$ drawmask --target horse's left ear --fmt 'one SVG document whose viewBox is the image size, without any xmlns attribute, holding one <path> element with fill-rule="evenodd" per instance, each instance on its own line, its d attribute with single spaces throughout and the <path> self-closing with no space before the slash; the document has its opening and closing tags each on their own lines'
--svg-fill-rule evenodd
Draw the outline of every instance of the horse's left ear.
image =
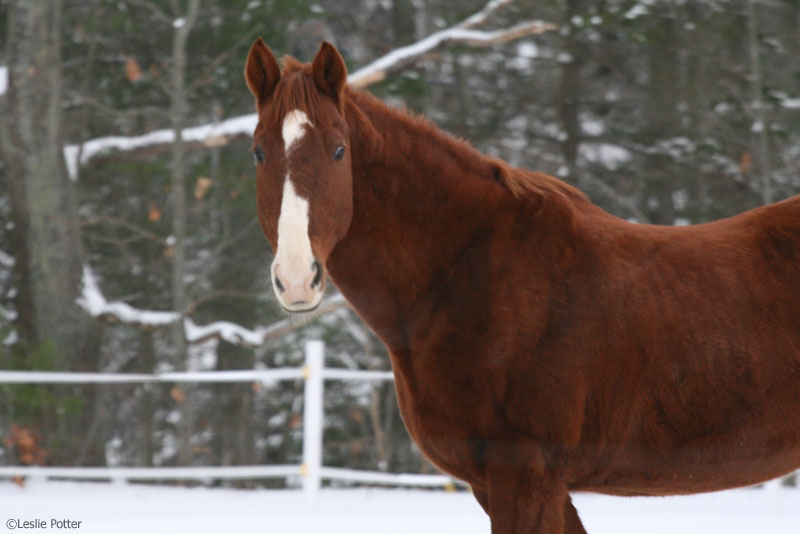
<svg viewBox="0 0 800 534">
<path fill-rule="evenodd" d="M 323 42 L 312 63 L 312 73 L 316 84 L 323 91 L 337 98 L 340 96 L 346 84 L 347 70 L 343 58 L 334 46 L 327 42 Z"/>
</svg>

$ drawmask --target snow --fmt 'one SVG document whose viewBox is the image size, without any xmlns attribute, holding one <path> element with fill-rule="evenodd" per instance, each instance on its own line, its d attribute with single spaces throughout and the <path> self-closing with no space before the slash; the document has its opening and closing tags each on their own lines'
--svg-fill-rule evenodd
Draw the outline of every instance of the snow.
<svg viewBox="0 0 800 534">
<path fill-rule="evenodd" d="M 161 326 L 173 323 L 180 317 L 179 313 L 168 311 L 162 311 L 140 310 L 132 307 L 126 303 L 119 301 L 108 302 L 102 293 L 91 269 L 86 264 L 83 268 L 83 288 L 81 296 L 77 299 L 77 303 L 88 313 L 94 317 L 105 316 L 112 316 L 125 323 L 132 323 L 155 326 Z"/>
<path fill-rule="evenodd" d="M 8 68 L 5 66 L 0 66 L 0 95 L 3 95 L 7 91 L 8 81 Z"/>
<path fill-rule="evenodd" d="M 212 338 L 222 339 L 230 343 L 252 347 L 261 346 L 274 337 L 282 335 L 301 325 L 303 320 L 290 317 L 267 326 L 251 329 L 226 321 L 218 321 L 205 325 L 198 325 L 187 317 L 183 319 L 187 342 L 193 344 L 207 344 L 198 349 L 194 356 L 209 363 L 216 345 L 207 345 Z M 120 322 L 154 327 L 172 324 L 180 319 L 180 314 L 173 311 L 159 311 L 139 309 L 120 301 L 109 302 L 103 294 L 93 272 L 89 266 L 83 265 L 82 292 L 76 303 L 93 317 L 110 317 Z M 347 302 L 342 295 L 337 293 L 325 299 L 320 305 L 317 312 L 320 316 L 348 306 Z"/>
<path fill-rule="evenodd" d="M 635 4 L 624 14 L 624 18 L 629 20 L 633 20 L 641 16 L 647 16 L 650 12 L 648 8 L 655 4 L 655 0 L 643 0 L 640 2 Z"/>
<path fill-rule="evenodd" d="M 781 100 L 781 107 L 788 109 L 800 109 L 800 98 L 785 98 Z"/>
<path fill-rule="evenodd" d="M 191 319 L 187 318 L 184 322 L 187 340 L 191 343 L 208 338 L 213 336 L 217 336 L 233 344 L 243 344 L 249 346 L 259 346 L 264 343 L 264 337 L 266 333 L 266 329 L 262 328 L 251 330 L 230 322 L 224 321 L 219 321 L 201 326 L 195 324 Z"/>
<path fill-rule="evenodd" d="M 631 161 L 632 155 L 630 151 L 621 146 L 607 143 L 582 143 L 579 148 L 580 155 L 589 162 L 594 163 L 598 163 L 610 170 L 616 170 Z"/>
<path fill-rule="evenodd" d="M 355 87 L 382 79 L 386 69 L 421 56 L 447 42 L 460 41 L 476 44 L 489 44 L 498 40 L 556 29 L 553 24 L 537 20 L 525 21 L 506 29 L 490 31 L 470 29 L 481 24 L 496 10 L 506 4 L 509 0 L 490 0 L 483 8 L 455 26 L 434 33 L 413 44 L 396 49 L 348 75 L 348 83 Z M 136 136 L 111 136 L 91 139 L 79 145 L 65 145 L 63 151 L 69 176 L 73 180 L 77 180 L 80 166 L 87 163 L 92 157 L 113 150 L 128 151 L 152 145 L 172 143 L 175 137 L 173 129 L 162 129 Z M 252 134 L 259 120 L 255 113 L 230 118 L 218 123 L 205 124 L 181 130 L 184 141 L 213 143 L 232 135 Z M 173 26 L 180 29 L 185 23 L 185 18 L 173 20 Z M 535 45 L 527 50 L 536 55 Z M 0 70 L 0 88 L 2 88 L 2 70 Z"/>
<path fill-rule="evenodd" d="M 538 46 L 532 42 L 520 42 L 517 47 L 517 56 L 525 58 L 531 58 L 531 59 L 539 57 L 540 54 Z"/>
<path fill-rule="evenodd" d="M 11 255 L 4 251 L 0 249 L 0 266 L 8 268 L 12 268 L 15 264 L 15 259 Z"/>
<path fill-rule="evenodd" d="M 95 156 L 113 150 L 128 151 L 152 145 L 171 143 L 175 137 L 173 129 L 160 129 L 142 135 L 129 137 L 123 136 L 111 136 L 92 139 L 85 142 L 81 145 L 66 145 L 63 150 L 70 178 L 76 180 L 78 176 L 78 168 Z M 182 130 L 182 139 L 187 142 L 200 142 L 214 140 L 235 135 L 250 134 L 254 131 L 258 121 L 257 114 L 248 114 L 230 118 L 221 122 L 200 125 Z"/>
<path fill-rule="evenodd" d="M 350 75 L 347 80 L 351 85 L 359 86 L 361 82 L 375 78 L 382 79 L 384 71 L 396 65 L 420 56 L 438 47 L 445 42 L 458 41 L 480 43 L 490 43 L 507 35 L 513 35 L 527 28 L 538 26 L 543 29 L 549 29 L 554 27 L 550 24 L 542 21 L 526 21 L 504 30 L 486 31 L 467 29 L 464 24 L 436 32 L 421 40 L 410 45 L 398 48 L 381 57 Z"/>
<path fill-rule="evenodd" d="M 606 128 L 605 124 L 602 120 L 586 118 L 581 120 L 581 129 L 582 133 L 588 136 L 596 137 L 601 135 L 605 132 Z"/>
<path fill-rule="evenodd" d="M 22 488 L 7 482 L 0 483 L 0 521 L 42 519 L 50 527 L 51 519 L 81 521 L 78 531 L 82 534 L 109 533 L 129 534 L 181 532 L 191 534 L 230 532 L 291 532 L 295 534 L 396 534 L 412 532 L 431 533 L 489 534 L 489 519 L 468 492 L 454 492 L 388 489 L 323 489 L 318 498 L 316 511 L 308 510 L 303 492 L 291 490 L 242 490 L 89 483 L 32 481 Z M 574 495 L 574 501 L 588 532 L 592 534 L 658 534 L 724 532 L 731 534 L 766 532 L 773 534 L 796 534 L 800 518 L 800 490 L 785 489 L 768 491 L 753 489 L 684 497 L 652 498 L 618 498 L 587 494 Z"/>
</svg>

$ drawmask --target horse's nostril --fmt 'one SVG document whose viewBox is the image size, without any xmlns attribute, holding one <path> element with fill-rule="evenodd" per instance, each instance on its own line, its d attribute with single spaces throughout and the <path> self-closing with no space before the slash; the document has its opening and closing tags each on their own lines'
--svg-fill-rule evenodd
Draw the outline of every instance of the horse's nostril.
<svg viewBox="0 0 800 534">
<path fill-rule="evenodd" d="M 283 293 L 285 292 L 285 288 L 281 282 L 279 277 L 276 275 L 274 278 L 274 283 L 277 288 L 279 292 Z"/>
<path fill-rule="evenodd" d="M 311 283 L 311 288 L 313 289 L 317 287 L 321 283 L 322 279 L 322 267 L 318 260 L 314 260 L 312 264 L 312 270 L 316 273 Z"/>
</svg>

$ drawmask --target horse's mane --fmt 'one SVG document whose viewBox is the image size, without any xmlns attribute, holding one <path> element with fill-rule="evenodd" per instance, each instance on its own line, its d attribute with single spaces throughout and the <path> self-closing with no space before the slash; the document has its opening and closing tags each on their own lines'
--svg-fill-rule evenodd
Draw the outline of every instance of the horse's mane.
<svg viewBox="0 0 800 534">
<path fill-rule="evenodd" d="M 577 189 L 556 178 L 543 173 L 516 168 L 499 159 L 487 156 L 481 153 L 468 142 L 443 131 L 426 117 L 414 113 L 406 109 L 394 109 L 369 94 L 347 86 L 344 98 L 354 102 L 357 108 L 363 105 L 382 108 L 382 112 L 391 114 L 428 140 L 443 148 L 454 156 L 458 161 L 482 163 L 487 170 L 481 173 L 505 186 L 510 192 L 519 198 L 556 193 L 567 197 L 585 199 L 585 195 Z M 281 78 L 286 81 L 277 85 L 272 100 L 267 119 L 274 124 L 280 124 L 286 114 L 295 109 L 304 110 L 312 122 L 320 121 L 322 108 L 320 94 L 313 79 L 310 64 L 306 64 L 286 55 L 282 60 Z"/>
<path fill-rule="evenodd" d="M 512 167 L 504 161 L 494 158 L 489 158 L 497 168 L 497 179 L 502 183 L 517 197 L 523 197 L 527 195 L 541 195 L 547 193 L 555 193 L 563 195 L 569 198 L 577 198 L 586 200 L 585 194 L 576 188 L 552 176 L 540 172 Z"/>
<path fill-rule="evenodd" d="M 500 183 L 518 198 L 556 193 L 571 198 L 586 199 L 585 195 L 578 189 L 554 177 L 542 173 L 513 167 L 504 161 L 481 153 L 467 141 L 442 130 L 428 118 L 404 108 L 399 109 L 391 108 L 382 101 L 356 89 L 348 88 L 347 97 L 359 104 L 378 106 L 385 112 L 391 114 L 424 137 L 428 142 L 444 148 L 460 161 L 482 163 L 487 170 L 481 174 Z"/>
</svg>

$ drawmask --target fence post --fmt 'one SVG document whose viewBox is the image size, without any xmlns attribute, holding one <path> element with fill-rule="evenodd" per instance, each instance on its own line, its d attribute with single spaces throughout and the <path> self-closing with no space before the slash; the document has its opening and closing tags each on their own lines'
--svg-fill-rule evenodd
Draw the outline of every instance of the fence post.
<svg viewBox="0 0 800 534">
<path fill-rule="evenodd" d="M 320 474 L 322 455 L 323 423 L 324 419 L 323 394 L 323 373 L 325 345 L 320 339 L 306 342 L 305 351 L 306 364 L 304 370 L 305 386 L 304 390 L 303 445 L 303 462 L 302 466 L 303 486 L 308 510 L 313 513 L 316 508 L 317 498 L 321 483 Z"/>
</svg>

